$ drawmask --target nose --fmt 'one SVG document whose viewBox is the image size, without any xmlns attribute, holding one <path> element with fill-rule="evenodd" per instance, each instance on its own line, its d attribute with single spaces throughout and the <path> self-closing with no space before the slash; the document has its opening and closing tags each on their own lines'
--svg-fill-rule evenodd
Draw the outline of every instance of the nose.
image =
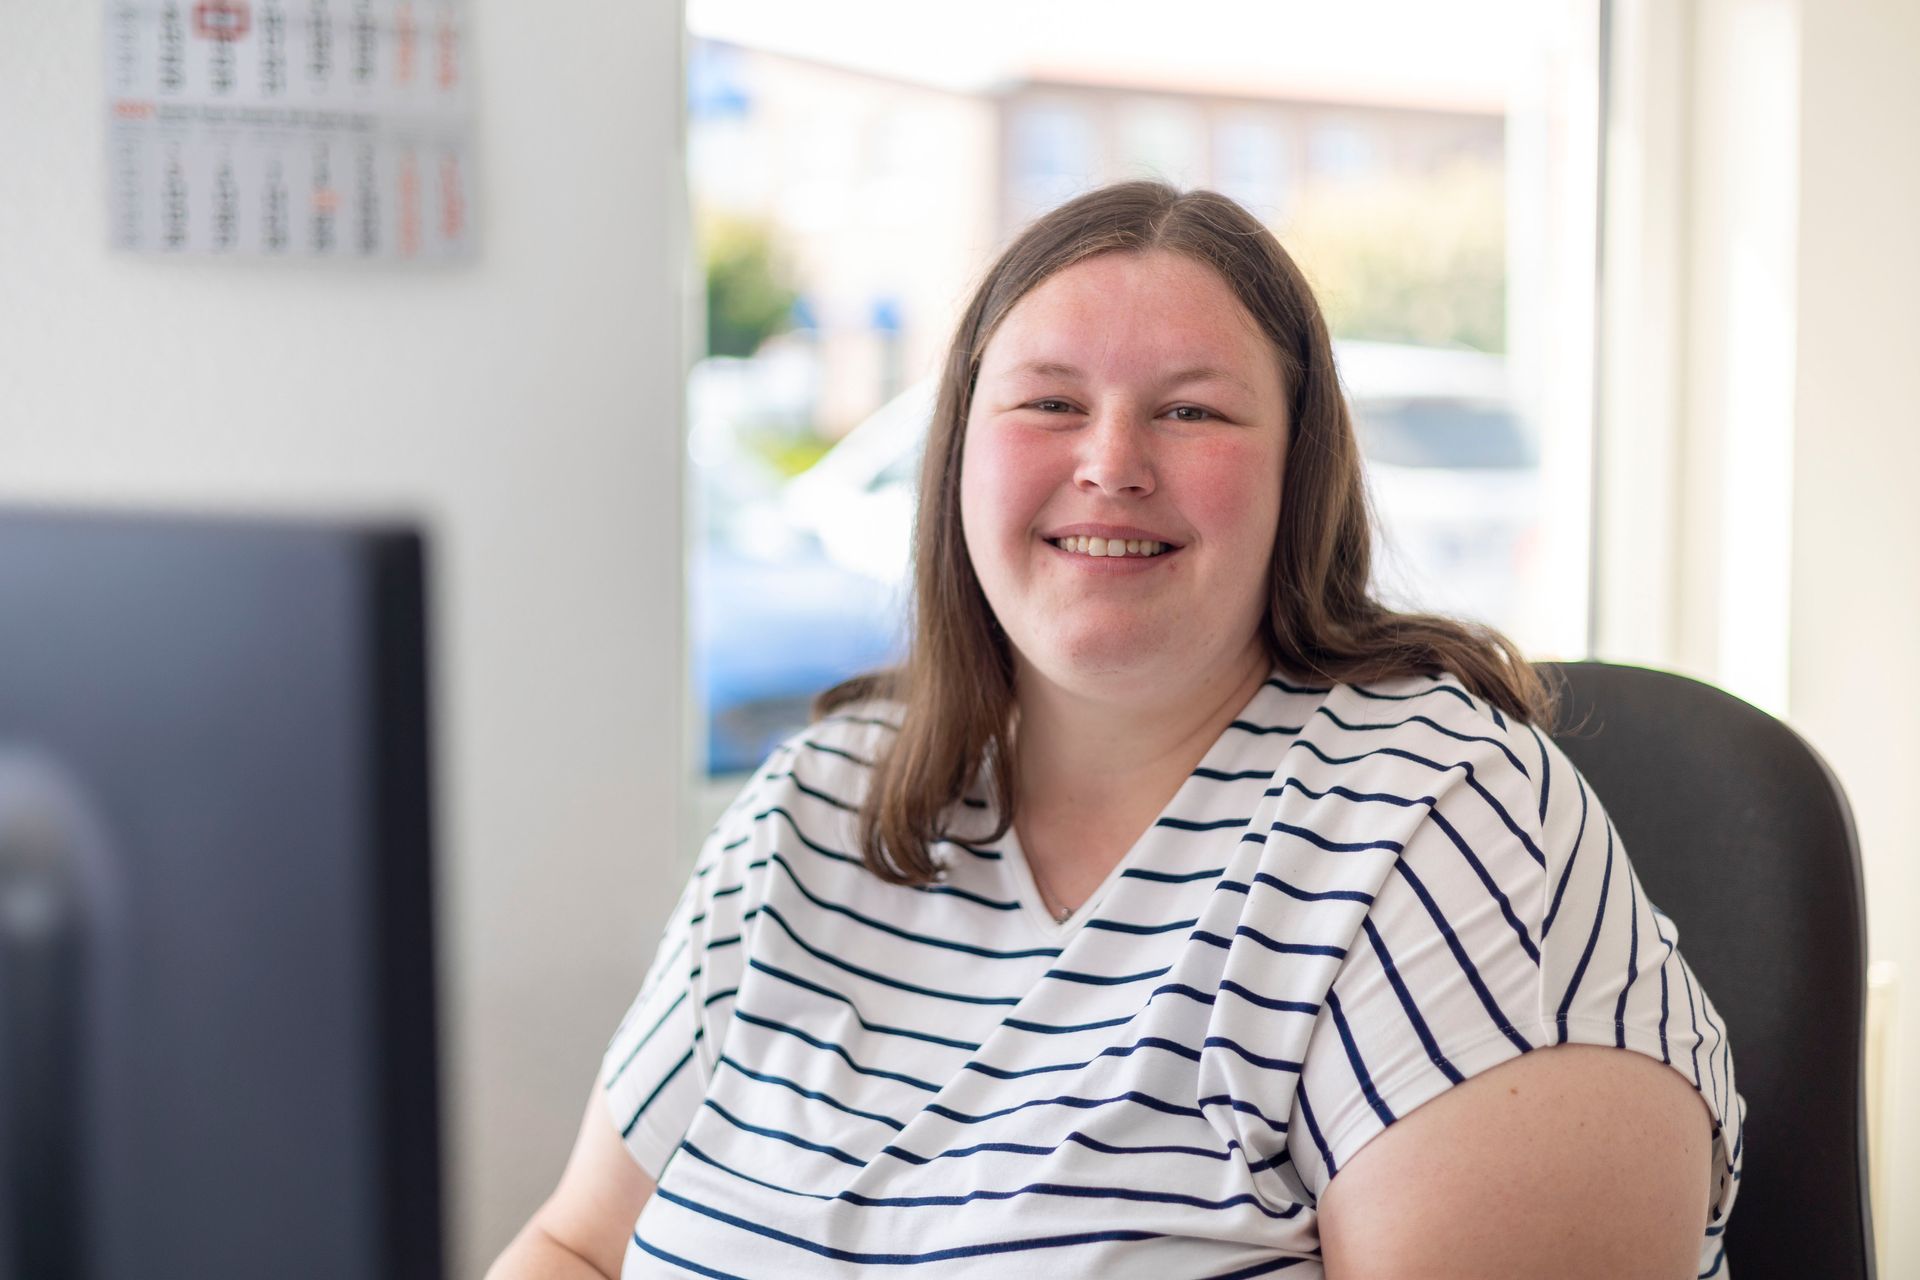
<svg viewBox="0 0 1920 1280">
<path fill-rule="evenodd" d="M 1143 497 L 1153 492 L 1156 484 L 1151 447 L 1146 435 L 1151 426 L 1129 409 L 1112 405 L 1096 412 L 1082 434 L 1080 452 L 1075 473 L 1075 485 L 1084 491 Z"/>
</svg>

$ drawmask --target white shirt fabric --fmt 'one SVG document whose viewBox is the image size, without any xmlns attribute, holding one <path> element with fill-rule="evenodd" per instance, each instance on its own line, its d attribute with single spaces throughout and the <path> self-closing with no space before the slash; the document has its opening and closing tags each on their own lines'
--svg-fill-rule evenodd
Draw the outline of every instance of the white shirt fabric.
<svg viewBox="0 0 1920 1280">
<path fill-rule="evenodd" d="M 814 724 L 774 752 L 709 835 L 637 998 L 608 1047 L 600 1076 L 611 1115 L 635 1159 L 658 1183 L 627 1245 L 623 1275 L 1005 1277 L 1321 1277 L 1315 1205 L 1330 1180 L 1374 1134 L 1447 1088 L 1536 1047 L 1568 1042 L 1621 1046 L 1669 1064 L 1700 1091 L 1713 1116 L 1711 1220 L 1701 1241 L 1700 1274 L 1728 1275 L 1720 1239 L 1739 1184 L 1744 1113 L 1723 1023 L 1676 947 L 1679 929 L 1648 900 L 1599 801 L 1554 742 L 1441 677 L 1315 688 L 1273 673 L 1102 886 L 1062 924 L 1044 910 L 1016 838 L 935 845 L 945 878 L 925 888 L 886 884 L 857 858 L 857 808 L 903 709 L 872 702 Z M 949 833 L 990 831 L 985 794 L 952 808 Z"/>
</svg>

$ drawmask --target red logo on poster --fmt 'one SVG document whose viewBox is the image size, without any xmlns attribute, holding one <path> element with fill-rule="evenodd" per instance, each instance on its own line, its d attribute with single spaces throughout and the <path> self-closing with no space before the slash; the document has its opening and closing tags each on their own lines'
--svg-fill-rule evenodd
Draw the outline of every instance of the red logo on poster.
<svg viewBox="0 0 1920 1280">
<path fill-rule="evenodd" d="M 244 37 L 250 29 L 249 5 L 245 0 L 201 0 L 194 7 L 194 27 L 197 36 L 223 42 L 234 42 Z"/>
</svg>

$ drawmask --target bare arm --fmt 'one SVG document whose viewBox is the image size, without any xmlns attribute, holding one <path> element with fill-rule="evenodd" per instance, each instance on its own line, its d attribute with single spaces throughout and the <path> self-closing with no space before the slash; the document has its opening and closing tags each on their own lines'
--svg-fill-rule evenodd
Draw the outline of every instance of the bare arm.
<svg viewBox="0 0 1920 1280">
<path fill-rule="evenodd" d="M 1623 1276 L 1680 1278 L 1695 1276 L 1711 1191 L 1711 1117 L 1698 1093 L 1673 1068 L 1633 1051 L 1585 1044 L 1537 1049 L 1470 1079 L 1405 1115 L 1362 1147 L 1330 1182 L 1320 1202 L 1321 1243 L 1328 1280 L 1377 1276 L 1487 1280 L 1547 1276 L 1584 1280 Z"/>
<path fill-rule="evenodd" d="M 617 1280 L 629 1234 L 655 1185 L 623 1146 L 598 1085 L 591 1089 L 576 1143 L 557 1187 L 489 1270 L 486 1280 Z"/>
</svg>

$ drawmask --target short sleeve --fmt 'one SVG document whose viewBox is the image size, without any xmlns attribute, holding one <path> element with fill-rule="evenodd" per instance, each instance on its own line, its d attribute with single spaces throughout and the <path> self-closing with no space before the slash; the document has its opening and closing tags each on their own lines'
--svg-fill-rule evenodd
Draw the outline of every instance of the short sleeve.
<svg viewBox="0 0 1920 1280">
<path fill-rule="evenodd" d="M 1356 1151 L 1395 1120 L 1454 1085 L 1535 1048 L 1565 1043 L 1612 1045 L 1668 1063 L 1697 1089 L 1711 1113 L 1713 1145 L 1709 1235 L 1718 1236 L 1737 1193 L 1745 1104 L 1737 1093 L 1725 1025 L 1678 949 L 1679 929 L 1646 896 L 1620 838 L 1592 789 L 1551 739 L 1524 724 L 1484 719 L 1442 756 L 1426 782 L 1433 803 L 1384 880 L 1315 1021 L 1289 1125 L 1289 1148 L 1315 1198 Z"/>
<path fill-rule="evenodd" d="M 743 892 L 752 866 L 753 813 L 787 753 L 783 747 L 753 777 L 706 837 L 635 998 L 605 1051 L 598 1078 L 612 1119 L 634 1160 L 656 1181 L 691 1123 L 719 1057 L 723 1035 L 731 1015 L 754 913 L 747 901 L 757 895 Z"/>
</svg>

